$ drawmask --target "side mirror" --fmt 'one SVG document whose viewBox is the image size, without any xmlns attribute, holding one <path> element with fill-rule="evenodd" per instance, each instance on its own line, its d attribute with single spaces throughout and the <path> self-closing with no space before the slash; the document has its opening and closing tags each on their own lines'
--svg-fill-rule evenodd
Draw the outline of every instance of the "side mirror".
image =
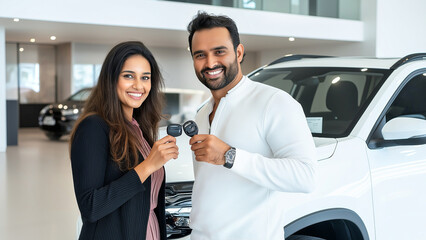
<svg viewBox="0 0 426 240">
<path fill-rule="evenodd" d="M 426 120 L 424 119 L 410 117 L 406 117 L 400 116 L 402 117 L 397 117 L 393 119 L 386 123 L 382 129 L 383 138 L 386 140 L 407 139 L 413 138 L 426 137 Z"/>
<path fill-rule="evenodd" d="M 383 126 L 382 131 L 383 139 L 375 139 L 371 140 L 368 144 L 369 148 L 372 149 L 388 147 L 406 145 L 419 145 L 426 144 L 426 119 L 411 117 L 403 116 L 392 119 Z"/>
</svg>

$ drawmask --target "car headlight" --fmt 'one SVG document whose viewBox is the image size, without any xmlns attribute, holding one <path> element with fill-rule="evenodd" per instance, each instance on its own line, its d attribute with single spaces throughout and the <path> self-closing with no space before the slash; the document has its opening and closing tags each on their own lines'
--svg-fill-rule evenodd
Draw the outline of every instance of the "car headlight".
<svg viewBox="0 0 426 240">
<path fill-rule="evenodd" d="M 77 109 L 62 109 L 61 112 L 62 115 L 65 116 L 74 115 L 79 113 L 79 110 Z"/>
<path fill-rule="evenodd" d="M 180 238 L 188 235 L 192 232 L 189 226 L 189 216 L 192 208 L 192 204 L 191 199 L 193 182 L 184 182 L 182 183 L 170 183 L 166 184 L 166 225 L 167 235 L 169 239 Z"/>
</svg>

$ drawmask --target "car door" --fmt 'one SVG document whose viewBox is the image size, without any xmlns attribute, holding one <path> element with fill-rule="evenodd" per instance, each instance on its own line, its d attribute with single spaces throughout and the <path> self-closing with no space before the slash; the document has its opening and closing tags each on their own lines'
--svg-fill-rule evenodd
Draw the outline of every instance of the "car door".
<svg viewBox="0 0 426 240">
<path fill-rule="evenodd" d="M 426 120 L 426 74 L 420 71 L 409 75 L 396 92 L 383 112 L 368 144 L 367 152 L 370 164 L 371 172 L 376 233 L 376 240 L 403 239 L 424 239 L 426 235 L 425 223 L 426 207 L 426 135 L 405 139 L 385 140 L 382 133 L 383 126 L 391 120 L 398 117 L 406 117 Z"/>
</svg>

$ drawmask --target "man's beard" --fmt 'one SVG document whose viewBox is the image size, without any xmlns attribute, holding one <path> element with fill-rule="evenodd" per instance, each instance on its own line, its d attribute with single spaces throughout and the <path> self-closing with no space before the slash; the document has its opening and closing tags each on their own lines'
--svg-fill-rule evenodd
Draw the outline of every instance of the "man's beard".
<svg viewBox="0 0 426 240">
<path fill-rule="evenodd" d="M 198 78 L 205 86 L 211 90 L 219 90 L 225 87 L 234 80 L 238 73 L 238 68 L 237 59 L 235 59 L 234 63 L 230 64 L 228 69 L 222 65 L 218 65 L 213 68 L 204 68 L 201 72 L 196 74 Z M 208 81 L 208 80 L 205 76 L 205 71 L 211 71 L 216 69 L 220 69 L 221 67 L 224 73 L 222 79 L 212 80 L 214 81 Z"/>
</svg>

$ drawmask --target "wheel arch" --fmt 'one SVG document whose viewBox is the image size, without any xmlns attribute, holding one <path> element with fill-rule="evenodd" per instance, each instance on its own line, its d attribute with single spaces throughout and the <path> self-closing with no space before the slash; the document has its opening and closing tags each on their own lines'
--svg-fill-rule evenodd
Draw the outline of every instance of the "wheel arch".
<svg viewBox="0 0 426 240">
<path fill-rule="evenodd" d="M 284 227 L 285 237 L 286 238 L 297 232 L 301 230 L 319 223 L 330 221 L 338 220 L 342 220 L 350 222 L 357 227 L 363 240 L 370 240 L 367 229 L 364 223 L 360 217 L 357 213 L 351 210 L 342 208 L 336 208 L 334 209 L 330 209 L 324 210 L 309 214 L 294 221 L 290 223 Z"/>
</svg>

